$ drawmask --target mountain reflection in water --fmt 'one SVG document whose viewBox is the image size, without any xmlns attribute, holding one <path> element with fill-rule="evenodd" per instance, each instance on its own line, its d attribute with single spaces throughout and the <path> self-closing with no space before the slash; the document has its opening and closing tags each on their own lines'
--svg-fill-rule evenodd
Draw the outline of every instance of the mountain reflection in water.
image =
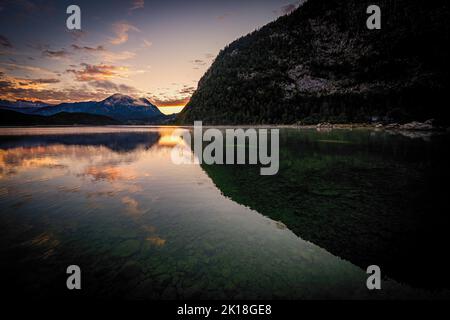
<svg viewBox="0 0 450 320">
<path fill-rule="evenodd" d="M 254 175 L 254 168 L 220 166 L 176 165 L 171 162 L 170 153 L 179 140 L 172 135 L 174 128 L 129 127 L 67 128 L 0 129 L 0 251 L 2 255 L 0 269 L 6 280 L 6 290 L 38 298 L 72 296 L 153 299 L 195 298 L 206 299 L 222 298 L 241 299 L 274 298 L 405 298 L 430 297 L 430 291 L 411 287 L 424 287 L 394 271 L 403 267 L 401 261 L 384 259 L 382 253 L 374 255 L 355 229 L 369 233 L 368 238 L 376 248 L 387 248 L 385 236 L 397 231 L 405 216 L 392 221 L 388 211 L 361 209 L 361 202 L 372 194 L 378 202 L 383 197 L 374 193 L 382 181 L 368 179 L 361 187 L 368 188 L 366 198 L 353 183 L 357 176 L 348 176 L 348 190 L 335 182 L 349 174 L 347 169 L 360 169 L 364 179 L 377 178 L 385 182 L 400 176 L 387 176 L 372 154 L 387 149 L 384 155 L 401 168 L 404 164 L 403 155 L 390 151 L 405 152 L 404 148 L 389 148 L 408 138 L 381 136 L 375 138 L 366 132 L 322 133 L 282 130 L 281 168 L 285 171 L 272 183 Z M 394 280 L 383 281 L 383 291 L 374 293 L 367 290 L 364 263 L 374 257 L 379 258 Z M 83 289 L 76 294 L 65 289 L 67 265 L 76 264 L 81 266 Z M 346 218 L 327 216 L 323 206 L 334 206 L 333 210 Z M 362 170 L 369 162 L 379 169 L 375 175 Z M 414 142 L 413 148 L 431 150 L 425 142 Z M 387 217 L 385 225 L 382 218 L 363 219 L 378 212 Z M 330 173 L 332 169 L 337 179 L 325 178 L 320 172 Z M 344 209 L 357 213 L 348 220 Z M 360 227 L 367 222 L 371 223 L 372 231 Z M 308 198 L 317 204 L 316 209 L 308 203 Z M 447 290 L 433 294 L 448 296 Z M 352 143 L 325 143 L 334 140 Z M 437 242 L 432 253 L 442 246 Z M 394 208 L 394 213 L 400 212 L 402 208 Z M 416 244 L 421 238 L 409 240 Z M 418 259 L 424 252 L 416 252 Z M 306 177 L 314 179 L 307 183 Z M 396 241 L 393 246 L 403 243 Z"/>
</svg>

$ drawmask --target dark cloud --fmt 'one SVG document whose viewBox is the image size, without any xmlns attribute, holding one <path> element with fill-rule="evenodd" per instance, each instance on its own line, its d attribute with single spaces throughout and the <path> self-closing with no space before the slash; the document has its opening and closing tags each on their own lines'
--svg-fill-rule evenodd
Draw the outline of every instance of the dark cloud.
<svg viewBox="0 0 450 320">
<path fill-rule="evenodd" d="M 3 47 L 7 48 L 11 48 L 13 47 L 10 41 L 9 40 L 9 39 L 2 35 L 0 35 L 0 46 Z"/>
<path fill-rule="evenodd" d="M 199 67 L 197 66 L 202 66 L 206 65 L 206 62 L 204 60 L 198 59 L 193 60 L 189 61 L 196 66 Z"/>
<path fill-rule="evenodd" d="M 87 32 L 82 30 L 70 30 L 66 31 L 68 32 L 75 42 L 79 41 L 79 40 L 87 35 Z"/>
<path fill-rule="evenodd" d="M 103 45 L 99 45 L 95 47 L 85 46 L 81 46 L 76 44 L 72 44 L 71 47 L 75 52 L 80 53 L 84 53 L 96 56 L 102 59 L 103 62 L 110 62 L 122 60 L 126 60 L 134 57 L 135 53 L 129 51 L 115 52 L 110 51 L 106 49 Z"/>
<path fill-rule="evenodd" d="M 92 81 L 88 83 L 93 87 L 98 89 L 102 89 L 110 93 L 126 93 L 131 94 L 136 93 L 139 91 L 135 88 L 124 84 L 115 84 L 114 82 L 107 80 L 95 80 L 97 81 Z"/>
<path fill-rule="evenodd" d="M 99 45 L 95 47 L 85 46 L 80 46 L 76 44 L 72 44 L 71 47 L 75 52 L 84 53 L 92 55 L 101 58 L 103 62 L 112 62 L 122 60 L 126 60 L 134 57 L 136 53 L 130 51 L 114 52 L 106 49 L 103 45 Z"/>
<path fill-rule="evenodd" d="M 51 78 L 46 79 L 42 78 L 38 78 L 40 79 L 18 79 L 20 85 L 26 85 L 45 84 L 52 84 L 59 83 L 60 81 L 59 79 Z"/>
<path fill-rule="evenodd" d="M 35 43 L 36 44 L 31 43 L 27 43 L 27 47 L 31 48 L 35 50 L 42 51 L 50 49 L 50 45 L 49 44 Z"/>
<path fill-rule="evenodd" d="M 100 45 L 96 47 L 83 46 L 79 46 L 75 44 L 74 43 L 71 47 L 76 51 L 94 52 L 102 52 L 107 50 L 102 46 Z"/>
<path fill-rule="evenodd" d="M 185 86 L 184 88 L 179 91 L 180 94 L 185 95 L 191 95 L 195 92 L 196 88 L 194 87 Z"/>
<path fill-rule="evenodd" d="M 89 82 L 90 85 L 96 88 L 113 91 L 117 91 L 117 85 L 111 81 L 107 80 L 96 80 L 98 81 L 93 81 Z"/>
<path fill-rule="evenodd" d="M 46 56 L 52 58 L 67 58 L 71 54 L 63 49 L 62 50 L 56 51 L 49 50 L 45 50 L 42 52 L 44 56 Z"/>
<path fill-rule="evenodd" d="M 13 85 L 10 81 L 4 80 L 0 80 L 0 93 L 3 93 L 3 89 L 5 89 L 9 88 Z"/>
</svg>

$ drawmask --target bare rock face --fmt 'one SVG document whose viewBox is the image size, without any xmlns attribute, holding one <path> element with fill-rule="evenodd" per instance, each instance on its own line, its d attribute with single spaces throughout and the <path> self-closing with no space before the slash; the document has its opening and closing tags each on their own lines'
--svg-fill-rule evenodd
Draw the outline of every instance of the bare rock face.
<svg viewBox="0 0 450 320">
<path fill-rule="evenodd" d="M 368 30 L 366 24 L 367 16 L 366 9 L 373 1 L 365 0 L 309 0 L 295 11 L 232 43 L 221 51 L 213 64 L 200 81 L 198 88 L 188 105 L 178 118 L 180 123 L 191 123 L 196 119 L 211 124 L 297 123 L 314 124 L 322 122 L 367 122 L 376 117 L 381 122 L 398 122 L 424 121 L 431 118 L 446 122 L 450 119 L 448 110 L 441 101 L 446 95 L 449 84 L 449 6 L 445 0 L 424 1 L 420 0 L 381 0 L 377 3 L 382 11 L 382 30 Z"/>
<path fill-rule="evenodd" d="M 333 125 L 329 123 L 320 123 L 315 126 L 319 129 L 322 128 L 326 128 L 324 129 L 331 128 L 329 129 L 333 128 Z"/>
<path fill-rule="evenodd" d="M 435 129 L 434 128 L 432 124 L 431 125 L 429 121 L 422 123 L 423 122 L 412 121 L 414 122 L 407 123 L 399 127 L 399 129 L 404 130 L 427 131 Z"/>
</svg>

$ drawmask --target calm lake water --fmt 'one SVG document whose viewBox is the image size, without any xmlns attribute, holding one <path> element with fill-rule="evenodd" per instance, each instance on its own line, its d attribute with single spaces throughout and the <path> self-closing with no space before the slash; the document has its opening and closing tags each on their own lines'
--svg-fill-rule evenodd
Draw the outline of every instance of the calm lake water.
<svg viewBox="0 0 450 320">
<path fill-rule="evenodd" d="M 256 166 L 226 166 L 174 165 L 169 154 L 178 140 L 172 135 L 174 128 L 136 127 L 102 127 L 98 128 L 0 128 L 0 269 L 3 277 L 2 290 L 36 298 L 77 296 L 81 297 L 143 299 L 204 299 L 431 298 L 450 297 L 449 264 L 443 258 L 448 250 L 449 208 L 447 183 L 450 177 L 448 148 L 450 140 L 447 134 L 427 135 L 391 133 L 366 130 L 342 130 L 322 131 L 299 129 L 280 129 L 280 173 L 273 177 L 261 177 Z M 384 278 L 381 291 L 369 292 L 366 287 L 366 267 L 372 264 L 380 265 Z M 82 291 L 66 290 L 66 268 L 74 263 L 82 269 Z"/>
</svg>

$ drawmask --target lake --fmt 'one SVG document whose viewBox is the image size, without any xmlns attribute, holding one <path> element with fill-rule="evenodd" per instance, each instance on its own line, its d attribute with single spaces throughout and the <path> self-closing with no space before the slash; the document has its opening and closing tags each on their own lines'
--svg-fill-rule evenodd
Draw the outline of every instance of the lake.
<svg viewBox="0 0 450 320">
<path fill-rule="evenodd" d="M 280 170 L 277 176 L 259 176 L 259 166 L 176 165 L 171 161 L 170 152 L 178 142 L 172 127 L 57 127 L 53 128 L 0 128 L 0 270 L 4 278 L 2 289 L 13 294 L 39 299 L 54 297 L 153 299 L 403 299 L 450 297 L 449 262 L 442 258 L 448 250 L 450 221 L 447 183 L 450 177 L 448 146 L 450 141 L 448 134 L 405 133 L 356 129 L 352 130 L 280 129 Z M 380 266 L 383 276 L 382 291 L 369 291 L 366 286 L 366 268 L 373 264 Z M 66 287 L 66 267 L 77 264 L 82 269 L 82 291 L 69 291 Z"/>
</svg>

